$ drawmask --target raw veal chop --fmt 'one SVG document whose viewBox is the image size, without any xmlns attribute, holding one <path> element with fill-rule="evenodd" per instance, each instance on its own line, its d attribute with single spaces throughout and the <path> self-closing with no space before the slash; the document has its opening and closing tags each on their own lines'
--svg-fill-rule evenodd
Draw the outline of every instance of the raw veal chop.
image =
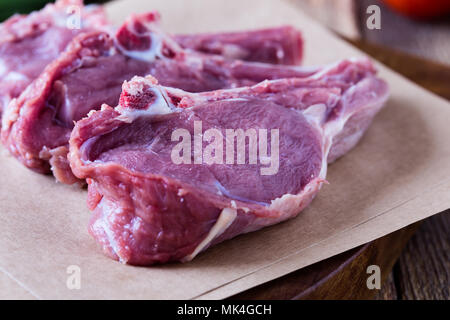
<svg viewBox="0 0 450 320">
<path fill-rule="evenodd" d="M 69 158 L 74 174 L 81 179 L 87 179 L 89 194 L 88 206 L 93 211 L 89 231 L 109 256 L 124 263 L 143 265 L 173 261 L 189 261 L 206 248 L 225 240 L 294 217 L 311 202 L 325 180 L 330 150 L 335 149 L 333 157 L 340 155 L 353 145 L 355 136 L 359 137 L 383 105 L 388 95 L 387 85 L 366 68 L 354 68 L 359 63 L 344 61 L 311 78 L 267 81 L 251 87 L 202 93 L 190 93 L 177 89 L 160 86 L 153 77 L 137 77 L 124 84 L 119 105 L 114 109 L 106 105 L 76 124 L 71 136 Z M 358 61 L 361 66 L 370 62 Z"/>
</svg>

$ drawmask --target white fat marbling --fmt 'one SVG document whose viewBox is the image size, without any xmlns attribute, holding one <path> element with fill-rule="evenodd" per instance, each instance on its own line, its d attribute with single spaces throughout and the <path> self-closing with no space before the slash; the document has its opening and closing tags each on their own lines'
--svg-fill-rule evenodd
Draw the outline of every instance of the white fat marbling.
<svg viewBox="0 0 450 320">
<path fill-rule="evenodd" d="M 222 210 L 222 211 L 214 226 L 211 229 L 206 237 L 196 248 L 192 253 L 183 258 L 183 262 L 187 262 L 192 260 L 212 242 L 216 238 L 225 232 L 232 223 L 233 223 L 237 216 L 237 210 L 232 208 L 226 208 Z"/>
</svg>

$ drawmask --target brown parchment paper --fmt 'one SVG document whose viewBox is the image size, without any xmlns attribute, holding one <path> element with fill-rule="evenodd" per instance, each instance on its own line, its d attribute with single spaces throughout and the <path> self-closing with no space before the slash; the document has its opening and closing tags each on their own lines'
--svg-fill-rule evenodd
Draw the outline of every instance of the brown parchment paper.
<svg viewBox="0 0 450 320">
<path fill-rule="evenodd" d="M 384 67 L 380 66 L 380 75 L 390 83 L 392 96 L 387 106 L 377 117 L 371 128 L 358 147 L 330 167 L 328 177 L 330 185 L 324 187 L 312 204 L 295 219 L 257 232 L 241 236 L 210 249 L 190 263 L 148 267 L 126 266 L 104 257 L 86 231 L 89 214 L 85 204 L 87 191 L 58 184 L 50 177 L 41 176 L 23 168 L 1 148 L 0 155 L 0 272 L 0 297 L 49 298 L 64 299 L 68 298 L 185 299 L 223 298 L 365 243 L 444 210 L 450 207 L 450 104 L 424 90 Z M 118 24 L 128 13 L 156 9 L 162 12 L 165 27 L 172 32 L 190 32 L 234 30 L 292 23 L 303 31 L 306 44 L 305 64 L 321 64 L 352 56 L 361 56 L 360 52 L 341 41 L 286 2 L 274 0 L 231 0 L 149 1 L 123 0 L 107 5 L 110 14 Z M 76 265 L 81 268 L 81 290 L 69 290 L 67 286 L 67 266 Z"/>
</svg>

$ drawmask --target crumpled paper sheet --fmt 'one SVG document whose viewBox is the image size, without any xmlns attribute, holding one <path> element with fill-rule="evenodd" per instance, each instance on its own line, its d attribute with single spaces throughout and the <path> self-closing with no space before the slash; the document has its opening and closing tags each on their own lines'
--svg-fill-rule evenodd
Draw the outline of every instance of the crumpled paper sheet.
<svg viewBox="0 0 450 320">
<path fill-rule="evenodd" d="M 89 213 L 86 207 L 86 191 L 58 184 L 50 177 L 41 176 L 24 168 L 1 148 L 0 157 L 0 269 L 3 273 L 0 283 L 0 297 L 19 295 L 25 297 L 67 299 L 111 298 L 118 299 L 185 299 L 224 298 L 378 238 L 450 207 L 450 104 L 384 67 L 380 66 L 380 75 L 388 81 L 393 92 L 387 106 L 377 117 L 367 134 L 356 149 L 329 167 L 328 179 L 331 184 L 325 186 L 309 208 L 294 219 L 257 232 L 241 236 L 210 249 L 191 262 L 149 267 L 135 267 L 123 265 L 104 256 L 87 232 Z M 202 0 L 150 1 L 124 0 L 108 5 L 108 11 L 118 24 L 129 13 L 154 9 L 161 10 L 165 27 L 172 32 L 194 32 L 244 29 L 292 23 L 303 31 L 306 44 L 305 64 L 322 64 L 353 56 L 362 56 L 360 52 L 340 40 L 286 2 L 273 0 L 228 1 Z M 73 265 L 80 267 L 80 289 L 69 289 L 67 268 Z"/>
</svg>

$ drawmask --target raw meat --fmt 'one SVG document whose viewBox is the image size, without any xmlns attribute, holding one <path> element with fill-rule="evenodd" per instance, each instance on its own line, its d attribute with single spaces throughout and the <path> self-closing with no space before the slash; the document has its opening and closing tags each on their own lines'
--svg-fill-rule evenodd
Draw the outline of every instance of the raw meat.
<svg viewBox="0 0 450 320">
<path fill-rule="evenodd" d="M 107 255 L 124 263 L 142 265 L 175 261 L 188 261 L 209 247 L 230 238 L 294 217 L 311 202 L 325 181 L 328 159 L 332 145 L 338 146 L 335 155 L 347 150 L 349 145 L 342 133 L 360 136 L 356 131 L 364 130 L 383 105 L 388 95 L 387 84 L 372 73 L 370 62 L 365 61 L 345 61 L 325 69 L 321 73 L 307 79 L 287 79 L 267 81 L 251 87 L 194 94 L 161 86 L 151 77 L 137 77 L 124 84 L 119 106 L 114 109 L 105 104 L 100 111 L 92 111 L 89 117 L 77 122 L 71 136 L 69 158 L 74 174 L 81 179 L 87 179 L 89 194 L 88 206 L 93 212 L 89 230 Z M 242 130 L 243 149 L 239 149 L 239 139 L 228 135 L 230 130 Z M 177 149 L 181 137 L 194 137 L 185 144 L 188 148 Z M 258 138 L 251 138 L 251 129 L 259 133 Z M 266 149 L 260 145 L 265 138 L 267 143 Z M 252 160 L 250 150 L 257 150 Z M 187 136 L 178 134 L 182 128 Z M 229 156 L 229 144 L 234 153 Z"/>
<path fill-rule="evenodd" d="M 0 25 L 0 115 L 11 99 L 19 96 L 30 83 L 41 74 L 45 67 L 61 53 L 75 36 L 88 30 L 97 29 L 106 25 L 106 18 L 100 6 L 83 6 L 82 0 L 60 0 L 53 4 L 49 4 L 42 10 L 26 15 L 15 15 Z M 81 27 L 76 26 L 77 21 L 73 20 L 74 26 L 70 26 L 71 18 L 69 14 L 75 7 L 79 9 Z"/>
<path fill-rule="evenodd" d="M 26 15 L 15 15 L 0 25 L 0 116 L 12 98 L 18 97 L 33 80 L 37 78 L 48 64 L 57 58 L 75 36 L 88 30 L 105 29 L 111 30 L 114 28 L 108 25 L 102 8 L 98 6 L 83 6 L 83 0 L 60 0 L 53 4 L 49 4 L 42 10 Z M 302 41 L 301 34 L 290 26 L 246 32 L 225 33 L 175 36 L 176 41 L 186 48 L 210 54 L 221 54 L 228 58 L 284 64 L 296 64 L 301 61 L 302 53 Z M 81 28 L 70 28 L 71 18 L 69 14 L 74 7 L 79 8 L 81 17 Z"/>
<path fill-rule="evenodd" d="M 71 173 L 64 155 L 73 123 L 86 115 L 90 110 L 99 109 L 102 103 L 116 105 L 120 95 L 122 82 L 136 75 L 145 75 L 150 74 L 158 78 L 161 84 L 193 92 L 209 91 L 224 88 L 230 88 L 253 84 L 264 80 L 291 77 L 305 77 L 317 72 L 320 68 L 306 68 L 230 60 L 219 56 L 202 54 L 183 49 L 169 36 L 163 33 L 157 25 L 159 16 L 156 12 L 132 17 L 117 31 L 116 36 L 112 38 L 108 33 L 100 31 L 80 34 L 59 57 L 47 67 L 41 75 L 15 100 L 10 103 L 2 119 L 2 140 L 12 154 L 26 166 L 38 172 L 49 173 L 51 167 L 56 178 L 64 183 L 74 183 L 76 180 Z"/>
<path fill-rule="evenodd" d="M 302 58 L 303 48 L 303 41 L 300 32 L 291 26 L 284 26 L 280 27 L 263 29 L 245 32 L 213 33 L 186 35 L 176 35 L 175 39 L 182 47 L 191 49 L 210 54 L 217 54 L 232 59 L 279 64 L 294 65 L 300 64 Z"/>
</svg>

